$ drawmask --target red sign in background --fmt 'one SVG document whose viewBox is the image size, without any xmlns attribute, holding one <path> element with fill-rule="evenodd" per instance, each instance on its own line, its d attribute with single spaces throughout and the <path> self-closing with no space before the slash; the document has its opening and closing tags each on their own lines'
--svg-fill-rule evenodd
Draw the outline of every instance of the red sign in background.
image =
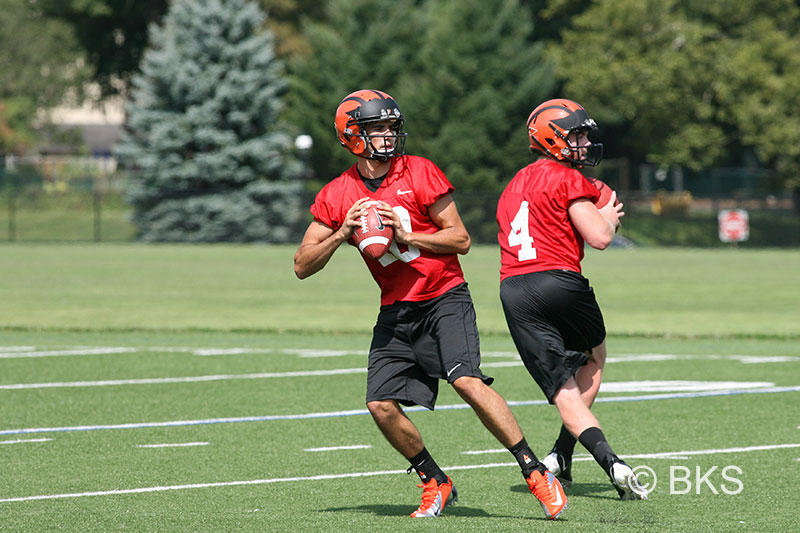
<svg viewBox="0 0 800 533">
<path fill-rule="evenodd" d="M 731 210 L 721 210 L 718 215 L 719 229 L 719 237 L 722 242 L 737 242 L 746 241 L 749 237 L 749 219 L 747 211 L 742 209 L 735 209 Z"/>
</svg>

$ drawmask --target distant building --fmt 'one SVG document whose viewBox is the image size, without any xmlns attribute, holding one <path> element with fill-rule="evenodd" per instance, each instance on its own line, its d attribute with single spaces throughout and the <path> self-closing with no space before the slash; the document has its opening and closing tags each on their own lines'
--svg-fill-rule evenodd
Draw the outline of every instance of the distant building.
<svg viewBox="0 0 800 533">
<path fill-rule="evenodd" d="M 120 97 L 105 101 L 101 104 L 86 103 L 79 108 L 59 107 L 50 111 L 50 119 L 57 129 L 63 132 L 72 131 L 78 133 L 84 148 L 88 151 L 88 155 L 98 158 L 113 158 L 113 147 L 120 137 L 124 120 L 124 100 Z M 40 154 L 57 154 L 66 155 L 74 152 L 75 148 L 64 143 L 60 143 L 56 141 L 40 147 Z"/>
</svg>

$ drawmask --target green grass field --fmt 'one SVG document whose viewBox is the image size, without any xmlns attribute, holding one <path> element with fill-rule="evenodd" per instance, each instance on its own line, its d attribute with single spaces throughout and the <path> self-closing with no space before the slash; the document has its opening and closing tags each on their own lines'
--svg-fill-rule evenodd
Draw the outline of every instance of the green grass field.
<svg viewBox="0 0 800 533">
<path fill-rule="evenodd" d="M 610 336 L 604 389 L 595 410 L 613 447 L 634 466 L 649 467 L 658 480 L 647 502 L 620 502 L 601 470 L 579 448 L 573 472 L 576 479 L 563 520 L 550 524 L 527 489 L 514 462 L 449 388 L 441 388 L 437 412 L 409 411 L 431 451 L 453 479 L 461 495 L 458 504 L 422 526 L 407 516 L 420 502 L 416 476 L 405 475 L 406 462 L 387 444 L 364 410 L 366 349 L 378 302 L 377 289 L 353 250 L 341 250 L 323 272 L 300 283 L 291 272 L 292 246 L 0 245 L 0 494 L 0 531 L 419 531 L 531 531 L 795 531 L 800 529 L 798 486 L 800 470 L 800 251 L 656 249 L 616 250 L 588 254 L 584 264 L 604 311 Z M 496 378 L 495 387 L 507 399 L 537 454 L 545 455 L 558 432 L 559 420 L 518 360 L 505 330 L 497 296 L 497 251 L 491 247 L 477 247 L 462 259 L 478 311 L 485 371 Z"/>
</svg>

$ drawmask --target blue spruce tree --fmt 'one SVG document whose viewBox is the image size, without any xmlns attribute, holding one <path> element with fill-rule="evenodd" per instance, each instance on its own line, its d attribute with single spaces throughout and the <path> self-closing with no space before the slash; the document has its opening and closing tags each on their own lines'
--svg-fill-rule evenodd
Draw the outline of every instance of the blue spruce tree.
<svg viewBox="0 0 800 533">
<path fill-rule="evenodd" d="M 293 233 L 303 213 L 300 204 L 302 166 L 293 153 L 292 140 L 278 120 L 285 86 L 281 64 L 275 59 L 271 34 L 264 27 L 265 15 L 255 3 L 247 0 L 175 0 L 161 25 L 150 28 L 150 42 L 137 75 L 133 77 L 124 136 L 116 150 L 120 164 L 131 178 L 127 196 L 133 204 L 138 236 L 143 241 L 233 242 L 285 242 L 296 237 Z"/>
</svg>

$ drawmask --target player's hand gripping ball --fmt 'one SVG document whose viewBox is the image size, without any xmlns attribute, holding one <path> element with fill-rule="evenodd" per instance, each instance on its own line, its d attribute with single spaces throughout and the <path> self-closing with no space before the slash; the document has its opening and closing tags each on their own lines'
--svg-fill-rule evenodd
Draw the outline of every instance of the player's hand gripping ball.
<svg viewBox="0 0 800 533">
<path fill-rule="evenodd" d="M 599 200 L 596 201 L 595 204 L 598 209 L 605 207 L 609 203 L 613 190 L 605 183 L 599 179 L 595 178 L 590 178 L 590 180 L 601 193 Z M 619 200 L 618 197 L 615 201 L 614 206 L 619 205 Z"/>
<path fill-rule="evenodd" d="M 353 238 L 354 243 L 365 256 L 374 259 L 378 259 L 388 252 L 389 248 L 394 237 L 394 231 L 392 226 L 384 224 L 376 209 L 377 203 L 373 203 L 368 206 L 366 215 L 362 215 L 360 218 L 361 225 L 354 230 Z"/>
</svg>

